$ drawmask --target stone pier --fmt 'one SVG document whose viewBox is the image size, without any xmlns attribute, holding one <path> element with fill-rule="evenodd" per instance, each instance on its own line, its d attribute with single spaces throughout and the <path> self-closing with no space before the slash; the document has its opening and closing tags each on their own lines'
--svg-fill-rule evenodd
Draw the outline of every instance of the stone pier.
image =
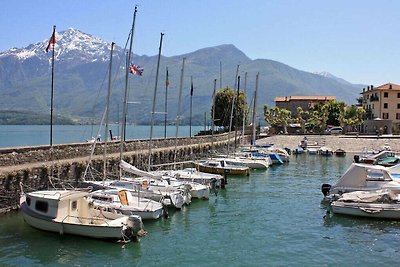
<svg viewBox="0 0 400 267">
<path fill-rule="evenodd" d="M 71 144 L 54 145 L 54 147 L 44 146 L 17 147 L 0 149 L 0 213 L 17 208 L 20 194 L 20 182 L 24 185 L 25 190 L 39 190 L 69 184 L 74 187 L 81 182 L 90 159 L 91 166 L 101 175 L 104 164 L 104 143 L 99 143 L 95 145 L 88 143 L 75 143 Z M 207 156 L 211 149 L 219 150 L 225 148 L 228 142 L 235 143 L 232 134 L 225 133 L 213 136 L 199 136 L 188 138 L 153 139 L 151 150 L 152 165 L 158 165 L 177 162 L 188 162 Z M 124 143 L 123 152 L 123 159 L 141 169 L 147 170 L 149 154 L 149 140 L 129 140 Z M 120 157 L 120 141 L 112 141 L 107 143 L 107 172 L 115 174 L 118 172 L 118 165 Z"/>
</svg>

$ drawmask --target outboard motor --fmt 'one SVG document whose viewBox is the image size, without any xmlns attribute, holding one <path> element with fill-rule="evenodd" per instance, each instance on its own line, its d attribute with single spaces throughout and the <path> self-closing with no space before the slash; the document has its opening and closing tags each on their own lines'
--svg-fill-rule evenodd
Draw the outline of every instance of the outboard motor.
<svg viewBox="0 0 400 267">
<path fill-rule="evenodd" d="M 355 163 L 359 163 L 359 159 L 360 159 L 359 155 L 354 155 L 354 161 Z"/>
<path fill-rule="evenodd" d="M 327 196 L 331 188 L 331 185 L 329 184 L 322 184 L 321 189 L 322 192 L 325 198 Z"/>
<path fill-rule="evenodd" d="M 143 223 L 141 217 L 137 215 L 130 215 L 128 221 L 128 228 L 130 231 L 133 238 L 138 236 L 142 236 L 146 235 L 147 232 L 145 231 L 143 227 Z"/>
</svg>

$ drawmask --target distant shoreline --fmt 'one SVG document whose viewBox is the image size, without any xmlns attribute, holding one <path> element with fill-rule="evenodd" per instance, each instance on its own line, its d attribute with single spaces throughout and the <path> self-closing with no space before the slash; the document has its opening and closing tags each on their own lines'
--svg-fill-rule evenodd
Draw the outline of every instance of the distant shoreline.
<svg viewBox="0 0 400 267">
<path fill-rule="evenodd" d="M 400 136 L 381 136 L 379 137 L 370 135 L 366 136 L 340 135 L 274 135 L 257 140 L 257 144 L 265 144 L 270 143 L 277 147 L 285 148 L 286 147 L 291 149 L 297 146 L 305 136 L 308 140 L 308 144 L 313 144 L 314 142 L 318 142 L 333 149 L 334 150 L 341 148 L 350 153 L 361 153 L 366 150 L 369 151 L 378 151 L 382 149 L 385 144 L 388 144 L 391 148 L 393 152 L 398 153 L 400 152 Z"/>
</svg>

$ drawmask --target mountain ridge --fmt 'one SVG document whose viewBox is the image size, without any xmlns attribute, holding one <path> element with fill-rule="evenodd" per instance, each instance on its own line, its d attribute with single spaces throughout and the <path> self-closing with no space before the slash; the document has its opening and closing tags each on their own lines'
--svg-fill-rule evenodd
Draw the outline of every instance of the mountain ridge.
<svg viewBox="0 0 400 267">
<path fill-rule="evenodd" d="M 184 120 L 188 118 L 190 97 L 190 78 L 193 77 L 194 88 L 193 103 L 193 114 L 201 124 L 204 120 L 204 112 L 210 113 L 212 100 L 213 80 L 220 77 L 220 63 L 222 67 L 222 87 L 234 87 L 236 70 L 239 65 L 239 74 L 242 78 L 241 90 L 247 89 L 248 103 L 251 104 L 255 83 L 255 75 L 260 72 L 258 111 L 261 115 L 263 104 L 272 105 L 275 97 L 285 95 L 336 95 L 338 100 L 351 104 L 355 102 L 362 88 L 356 85 L 342 83 L 332 78 L 296 69 L 280 62 L 267 59 L 259 59 L 251 60 L 247 55 L 232 44 L 223 44 L 218 46 L 202 48 L 190 53 L 168 57 L 162 55 L 161 59 L 157 98 L 157 107 L 163 110 L 165 94 L 165 71 L 168 66 L 170 83 L 168 90 L 168 119 L 171 123 L 175 120 L 177 111 L 179 80 L 182 58 L 186 58 L 182 100 L 182 111 Z M 111 44 L 75 29 L 71 28 L 56 34 L 55 99 L 55 108 L 58 113 L 76 118 L 84 118 L 99 117 L 104 109 L 106 90 L 105 81 L 107 76 Z M 45 40 L 22 48 L 13 48 L 0 53 L 0 90 L 3 96 L 0 100 L 3 109 L 47 112 L 49 108 L 51 69 L 51 54 L 44 52 L 49 40 Z M 130 108 L 129 120 L 138 123 L 148 123 L 151 115 L 150 108 L 154 90 L 157 56 L 137 55 L 133 53 L 132 62 L 145 68 L 143 76 L 130 76 L 131 92 L 131 102 L 139 102 Z M 116 45 L 113 58 L 113 90 L 110 113 L 113 120 L 117 121 L 121 113 L 125 67 L 124 49 Z M 248 72 L 247 88 L 244 88 L 244 72 Z M 154 120 L 163 121 L 163 116 L 158 115 Z"/>
</svg>

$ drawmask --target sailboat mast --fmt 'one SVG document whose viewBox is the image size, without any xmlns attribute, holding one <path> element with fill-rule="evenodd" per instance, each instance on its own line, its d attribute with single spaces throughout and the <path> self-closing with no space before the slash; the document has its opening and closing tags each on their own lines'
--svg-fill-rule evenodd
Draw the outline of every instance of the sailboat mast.
<svg viewBox="0 0 400 267">
<path fill-rule="evenodd" d="M 126 69 L 125 84 L 125 88 L 123 106 L 122 123 L 121 132 L 120 153 L 120 161 L 121 163 L 122 159 L 124 143 L 126 139 L 126 130 L 125 126 L 126 124 L 127 104 L 128 93 L 129 77 L 129 67 L 127 64 Z M 131 61 L 131 59 L 133 40 L 135 23 L 137 10 L 137 6 L 135 6 L 132 25 L 130 33 L 130 45 L 128 55 L 128 65 Z M 120 177 L 121 175 L 121 170 L 120 172 Z"/>
<path fill-rule="evenodd" d="M 180 118 L 181 114 L 180 113 L 182 94 L 183 83 L 184 69 L 185 62 L 186 58 L 183 58 L 182 63 L 181 73 L 180 78 L 179 92 L 178 105 L 176 123 L 176 132 L 175 139 L 174 158 L 174 162 L 176 162 L 176 158 L 177 146 L 179 130 Z"/>
<path fill-rule="evenodd" d="M 52 58 L 51 63 L 52 61 L 51 80 L 51 97 L 50 124 L 50 147 L 52 147 L 53 143 L 53 111 L 54 93 L 54 71 L 55 53 L 55 33 L 56 27 L 54 24 L 53 29 L 53 33 L 51 38 L 52 38 L 49 43 L 53 41 L 52 52 Z"/>
<path fill-rule="evenodd" d="M 254 94 L 253 109 L 252 123 L 253 129 L 252 144 L 254 147 L 256 144 L 256 128 L 255 124 L 256 114 L 256 102 L 257 94 L 259 79 L 259 73 L 257 73 L 256 78 L 256 86 Z"/>
<path fill-rule="evenodd" d="M 113 41 L 111 44 L 110 60 L 109 67 L 109 72 L 108 89 L 106 105 L 105 124 L 104 144 L 104 150 L 103 169 L 103 177 L 104 181 L 106 179 L 107 169 L 107 159 L 106 161 L 107 155 L 107 151 L 108 131 L 108 124 L 109 110 L 109 106 L 111 94 L 111 85 L 112 69 L 112 65 L 113 51 L 115 43 Z"/>
<path fill-rule="evenodd" d="M 159 48 L 158 58 L 157 62 L 156 77 L 155 86 L 154 90 L 153 101 L 151 117 L 151 122 L 150 135 L 149 146 L 148 165 L 148 171 L 151 171 L 151 160 L 152 144 L 152 140 L 154 124 L 155 107 L 156 103 L 156 99 L 158 83 L 159 69 L 161 53 L 163 36 L 164 36 L 164 33 L 161 33 Z"/>
<path fill-rule="evenodd" d="M 190 116 L 189 120 L 190 120 L 189 122 L 190 126 L 189 137 L 191 141 L 192 133 L 192 112 L 193 96 L 193 78 L 191 75 L 191 83 L 190 100 Z"/>
<path fill-rule="evenodd" d="M 219 73 L 220 78 L 219 76 L 220 80 L 219 83 L 219 87 L 221 90 L 222 86 L 222 63 L 220 60 Z"/>
<path fill-rule="evenodd" d="M 242 127 L 242 142 L 243 144 L 245 133 L 245 126 L 246 116 L 245 101 L 243 101 L 243 110 Z M 247 72 L 245 72 L 244 85 L 244 97 L 246 96 L 247 86 Z"/>
<path fill-rule="evenodd" d="M 215 116 L 215 105 L 216 91 L 216 87 L 217 79 L 214 79 L 214 84 L 213 95 L 212 112 L 212 128 L 211 133 L 212 137 L 211 142 L 211 150 L 213 150 L 214 132 Z"/>
<path fill-rule="evenodd" d="M 238 81 L 237 92 L 236 101 L 235 118 L 235 138 L 234 142 L 235 146 L 235 151 L 237 148 L 237 136 L 238 120 L 239 102 L 240 86 L 240 76 L 238 76 Z"/>
<path fill-rule="evenodd" d="M 166 74 L 165 95 L 165 106 L 164 113 L 165 111 L 164 118 L 164 139 L 166 139 L 167 135 L 167 110 L 168 112 L 167 105 L 168 88 L 169 85 L 168 68 L 167 66 L 166 70 Z"/>
</svg>

